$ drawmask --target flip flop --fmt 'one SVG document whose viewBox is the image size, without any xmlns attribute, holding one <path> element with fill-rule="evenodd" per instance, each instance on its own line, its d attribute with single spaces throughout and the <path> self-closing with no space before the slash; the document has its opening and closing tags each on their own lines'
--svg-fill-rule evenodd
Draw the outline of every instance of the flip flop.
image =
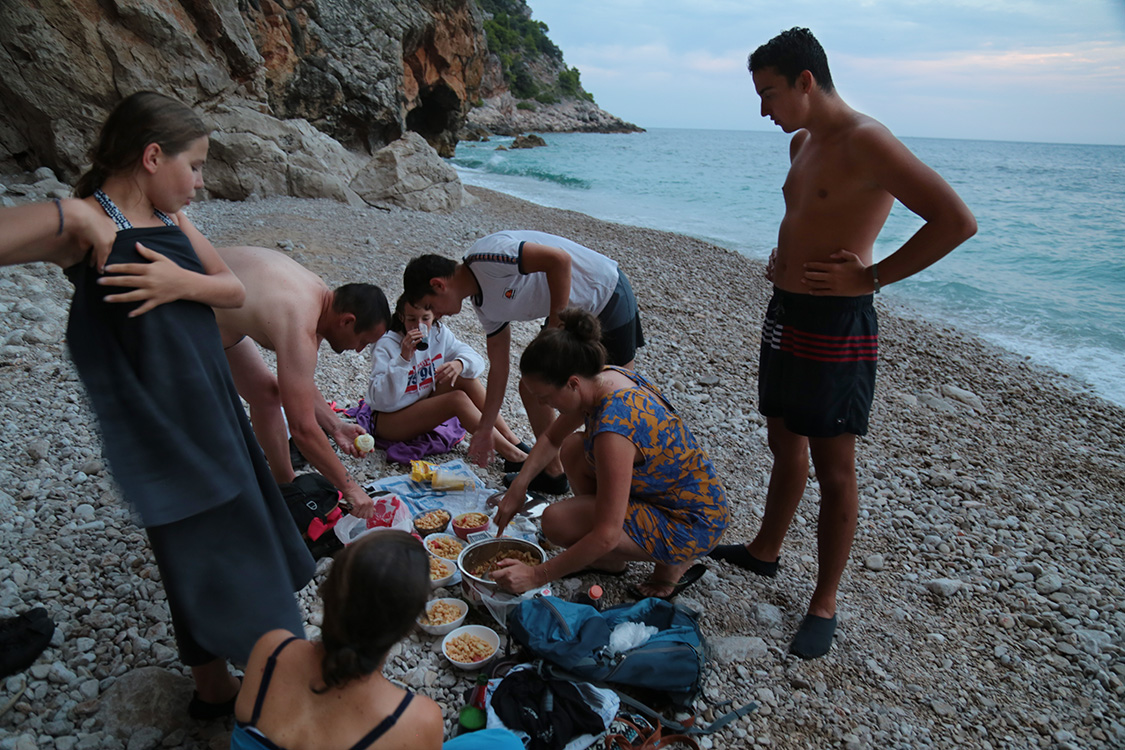
<svg viewBox="0 0 1125 750">
<path fill-rule="evenodd" d="M 562 576 L 565 579 L 579 578 L 588 575 L 601 575 L 613 577 L 620 577 L 625 575 L 628 571 L 627 565 L 620 570 L 609 570 L 592 566 L 584 568 Z"/>
<path fill-rule="evenodd" d="M 645 583 L 657 586 L 672 585 L 672 591 L 666 595 L 658 597 L 651 597 L 645 594 L 636 586 L 629 586 L 626 593 L 634 599 L 657 598 L 670 601 L 704 576 L 708 569 L 704 564 L 698 563 L 687 570 L 675 584 L 658 581 L 646 581 Z"/>
</svg>

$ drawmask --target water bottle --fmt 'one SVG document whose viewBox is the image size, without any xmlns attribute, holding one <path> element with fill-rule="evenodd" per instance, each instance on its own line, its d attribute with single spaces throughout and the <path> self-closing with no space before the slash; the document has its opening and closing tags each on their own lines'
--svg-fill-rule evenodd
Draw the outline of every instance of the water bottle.
<svg viewBox="0 0 1125 750">
<path fill-rule="evenodd" d="M 572 599 L 576 603 L 585 604 L 600 610 L 601 601 L 604 591 L 600 585 L 594 584 L 585 592 L 581 592 Z"/>
</svg>

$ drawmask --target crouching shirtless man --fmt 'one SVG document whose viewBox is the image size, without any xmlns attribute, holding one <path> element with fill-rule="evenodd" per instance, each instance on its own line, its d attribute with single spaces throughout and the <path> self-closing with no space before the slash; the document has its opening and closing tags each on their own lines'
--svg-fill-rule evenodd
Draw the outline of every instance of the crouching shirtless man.
<svg viewBox="0 0 1125 750">
<path fill-rule="evenodd" d="M 296 446 L 313 467 L 341 491 L 353 514 L 367 519 L 373 513 L 374 503 L 360 485 L 352 479 L 326 437 L 330 435 L 338 447 L 349 455 L 360 456 L 353 440 L 365 430 L 338 418 L 316 386 L 314 378 L 320 344 L 325 339 L 337 354 L 349 349 L 360 352 L 383 336 L 391 314 L 384 293 L 373 284 L 347 284 L 331 291 L 321 278 L 282 253 L 259 247 L 220 248 L 218 253 L 247 289 L 242 308 L 214 309 L 238 393 L 249 403 L 251 422 L 275 480 L 282 484 L 295 478 L 286 435 L 286 420 Z M 256 344 L 277 353 L 277 376 L 270 371 Z"/>
</svg>

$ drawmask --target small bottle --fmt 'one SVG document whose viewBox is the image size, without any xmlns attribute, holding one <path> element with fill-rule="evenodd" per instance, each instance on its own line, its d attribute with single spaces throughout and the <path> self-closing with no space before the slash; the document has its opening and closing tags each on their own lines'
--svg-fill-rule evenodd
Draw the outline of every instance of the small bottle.
<svg viewBox="0 0 1125 750">
<path fill-rule="evenodd" d="M 470 694 L 468 704 L 482 710 L 486 710 L 487 685 L 489 680 L 488 675 L 482 672 L 477 675 L 476 683 Z"/>
<path fill-rule="evenodd" d="M 573 602 L 589 605 L 600 610 L 601 601 L 604 591 L 600 585 L 594 583 L 586 592 L 582 592 L 575 596 Z"/>
<path fill-rule="evenodd" d="M 488 675 L 483 672 L 477 675 L 476 683 L 470 691 L 466 704 L 460 711 L 458 716 L 459 730 L 458 735 L 483 729 L 487 721 L 485 702 L 487 691 Z"/>
</svg>

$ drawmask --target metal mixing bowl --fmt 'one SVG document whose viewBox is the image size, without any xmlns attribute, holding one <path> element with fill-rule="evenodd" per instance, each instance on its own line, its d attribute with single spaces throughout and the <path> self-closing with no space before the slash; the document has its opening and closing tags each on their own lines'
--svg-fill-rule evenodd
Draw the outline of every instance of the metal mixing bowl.
<svg viewBox="0 0 1125 750">
<path fill-rule="evenodd" d="M 473 575 L 469 571 L 490 559 L 499 553 L 518 550 L 531 553 L 539 558 L 540 562 L 544 562 L 547 557 L 546 552 L 537 544 L 517 538 L 508 538 L 503 537 L 482 540 L 469 545 L 460 554 L 457 561 L 457 565 L 464 579 L 470 581 L 474 584 L 489 590 L 498 590 L 498 584 L 494 581 Z"/>
</svg>

